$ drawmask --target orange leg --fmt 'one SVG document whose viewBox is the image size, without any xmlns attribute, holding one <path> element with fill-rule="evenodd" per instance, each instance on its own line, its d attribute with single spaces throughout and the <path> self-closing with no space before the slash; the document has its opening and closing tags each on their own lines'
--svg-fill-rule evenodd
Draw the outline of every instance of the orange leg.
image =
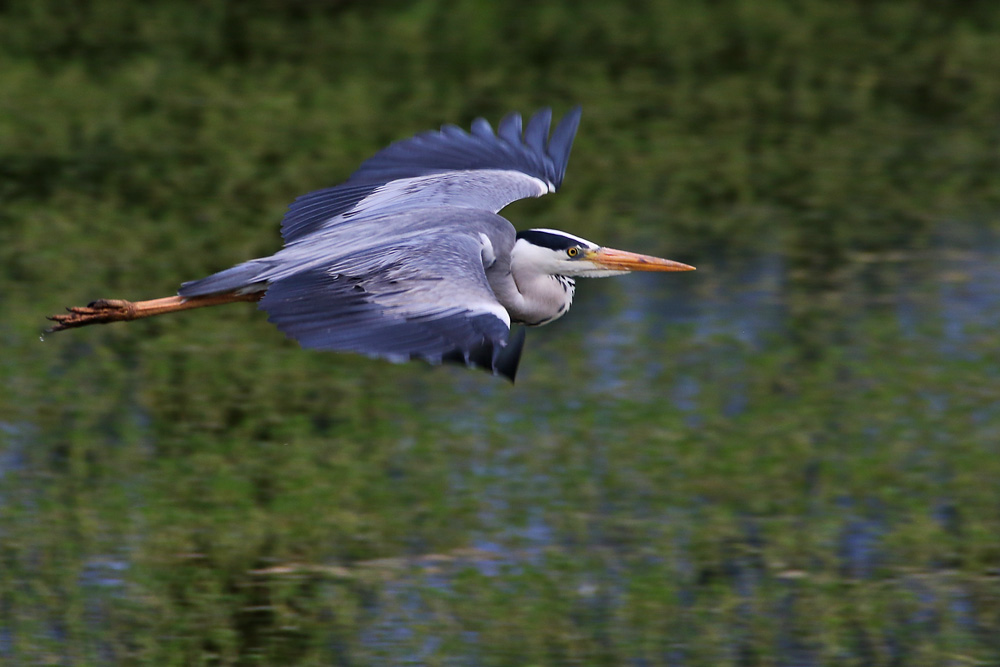
<svg viewBox="0 0 1000 667">
<path fill-rule="evenodd" d="M 237 302 L 257 302 L 263 295 L 263 291 L 245 294 L 231 293 L 186 298 L 175 296 L 136 302 L 114 299 L 102 299 L 92 302 L 84 307 L 68 307 L 68 314 L 53 315 L 47 318 L 55 323 L 46 333 L 95 324 L 134 320 L 157 315 L 197 308 Z"/>
</svg>

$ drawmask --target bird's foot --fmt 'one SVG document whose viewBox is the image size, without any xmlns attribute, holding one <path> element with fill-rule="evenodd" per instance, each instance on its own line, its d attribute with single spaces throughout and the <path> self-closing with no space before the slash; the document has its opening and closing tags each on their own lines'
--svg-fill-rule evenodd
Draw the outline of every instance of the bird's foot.
<svg viewBox="0 0 1000 667">
<path fill-rule="evenodd" d="M 45 334 L 93 324 L 101 324 L 134 319 L 136 315 L 136 309 L 133 302 L 117 299 L 100 299 L 82 307 L 71 307 L 67 308 L 68 313 L 54 315 L 47 318 L 56 324 L 45 330 Z"/>
</svg>

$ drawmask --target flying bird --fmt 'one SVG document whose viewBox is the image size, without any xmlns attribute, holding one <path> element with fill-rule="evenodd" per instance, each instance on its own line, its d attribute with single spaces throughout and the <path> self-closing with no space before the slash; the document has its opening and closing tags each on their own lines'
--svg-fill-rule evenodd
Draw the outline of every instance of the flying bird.
<svg viewBox="0 0 1000 667">
<path fill-rule="evenodd" d="M 183 283 L 176 296 L 144 301 L 102 299 L 51 317 L 50 332 L 94 324 L 130 320 L 189 309 L 241 301 L 256 302 L 278 328 L 305 347 L 351 352 L 397 361 L 459 362 L 514 379 L 524 343 L 524 328 L 510 329 L 515 324 L 540 327 L 566 314 L 573 300 L 576 277 L 607 277 L 635 271 L 688 271 L 695 267 L 669 260 L 603 247 L 572 234 L 551 229 L 518 230 L 496 212 L 516 200 L 553 193 L 561 186 L 581 113 L 578 106 L 565 115 L 550 134 L 551 109 L 538 110 L 523 128 L 520 114 L 507 114 L 495 130 L 482 117 L 472 122 L 471 133 L 451 124 L 392 144 L 367 160 L 342 184 L 303 195 L 291 204 L 281 224 L 284 247 L 272 256 L 254 259 L 198 280 Z"/>
</svg>

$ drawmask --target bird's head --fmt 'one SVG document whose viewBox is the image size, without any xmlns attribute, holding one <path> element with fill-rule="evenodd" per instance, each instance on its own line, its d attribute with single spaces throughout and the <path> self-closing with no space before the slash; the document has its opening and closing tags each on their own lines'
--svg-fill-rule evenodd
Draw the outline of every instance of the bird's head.
<svg viewBox="0 0 1000 667">
<path fill-rule="evenodd" d="M 634 271 L 690 271 L 696 268 L 679 262 L 600 246 L 584 239 L 562 231 L 547 229 L 532 229 L 519 232 L 512 254 L 512 263 L 520 267 L 530 267 L 535 270 L 553 275 L 573 277 L 605 277 L 625 274 Z"/>
</svg>

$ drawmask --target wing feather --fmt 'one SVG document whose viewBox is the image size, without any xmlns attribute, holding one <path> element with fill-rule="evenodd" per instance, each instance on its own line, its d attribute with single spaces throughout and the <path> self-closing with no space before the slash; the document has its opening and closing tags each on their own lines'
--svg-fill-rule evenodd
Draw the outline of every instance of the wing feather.
<svg viewBox="0 0 1000 667">
<path fill-rule="evenodd" d="M 515 200 L 556 190 L 561 184 L 580 117 L 580 107 L 575 107 L 566 114 L 548 137 L 552 114 L 550 109 L 539 110 L 522 130 L 521 114 L 511 113 L 502 119 L 495 134 L 489 123 L 481 118 L 473 121 L 470 133 L 454 125 L 444 125 L 440 131 L 425 132 L 392 144 L 365 161 L 345 183 L 304 195 L 293 202 L 282 222 L 282 233 L 286 243 L 294 242 L 354 214 L 359 207 L 369 211 L 382 209 L 384 192 L 392 209 L 421 208 L 432 205 L 469 207 L 495 212 Z M 404 182 L 405 198 L 401 196 L 397 182 Z M 468 172 L 481 172 L 479 177 Z"/>
<path fill-rule="evenodd" d="M 553 162 L 556 170 L 556 177 L 552 182 L 560 185 L 564 176 L 572 145 L 580 120 L 580 113 L 568 113 L 560 122 L 554 130 L 547 146 L 546 152 Z"/>
<path fill-rule="evenodd" d="M 517 145 L 521 143 L 522 137 L 522 119 L 519 113 L 514 112 L 506 114 L 501 120 L 497 132 L 497 136 L 512 145 Z"/>
<path fill-rule="evenodd" d="M 538 154 L 547 156 L 546 149 L 546 142 L 549 136 L 552 113 L 550 109 L 544 109 L 535 113 L 529 121 L 528 125 L 524 133 L 524 142 L 533 151 Z"/>
<path fill-rule="evenodd" d="M 482 139 L 489 141 L 493 139 L 494 135 L 492 127 L 489 122 L 482 118 L 477 118 L 472 122 L 471 129 L 473 135 Z"/>
<path fill-rule="evenodd" d="M 417 358 L 436 363 L 447 361 L 481 367 L 514 380 L 523 340 L 516 336 L 509 350 L 510 319 L 489 286 L 482 260 L 483 242 L 473 234 L 451 230 L 408 236 L 389 246 L 364 249 L 271 281 L 260 303 L 269 320 L 304 347 L 353 352 L 399 361 Z"/>
</svg>

